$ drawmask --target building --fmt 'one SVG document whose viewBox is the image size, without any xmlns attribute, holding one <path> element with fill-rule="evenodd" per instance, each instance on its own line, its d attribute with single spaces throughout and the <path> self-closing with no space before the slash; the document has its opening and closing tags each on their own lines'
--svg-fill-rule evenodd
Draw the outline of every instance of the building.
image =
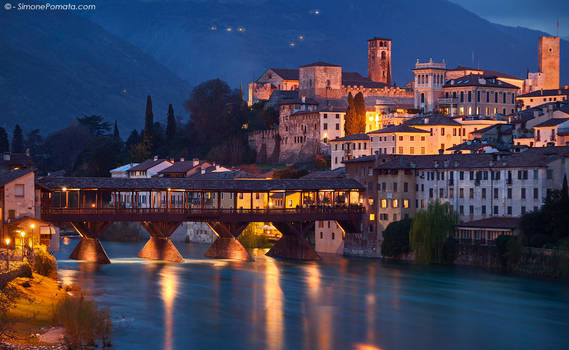
<svg viewBox="0 0 569 350">
<path fill-rule="evenodd" d="M 467 139 L 466 131 L 459 122 L 447 116 L 436 114 L 431 114 L 433 115 L 420 116 L 413 118 L 406 122 L 406 125 L 429 132 L 429 135 L 425 138 L 427 139 L 426 154 L 435 154 L 444 153 L 449 148 L 465 142 Z"/>
<path fill-rule="evenodd" d="M 298 69 L 278 68 L 269 68 L 254 82 L 249 83 L 248 104 L 250 106 L 261 100 L 269 100 L 274 91 L 278 90 L 287 91 L 293 91 L 299 88 L 299 74 Z"/>
<path fill-rule="evenodd" d="M 517 105 L 519 109 L 528 109 L 536 107 L 547 103 L 554 102 L 559 102 L 568 101 L 569 97 L 569 86 L 565 85 L 563 88 L 559 88 L 546 90 L 538 90 L 527 93 L 516 97 Z"/>
<path fill-rule="evenodd" d="M 389 85 L 391 84 L 391 39 L 375 37 L 368 41 L 368 75 L 369 79 L 375 82 L 380 82 Z"/>
<path fill-rule="evenodd" d="M 569 129 L 569 118 L 553 118 L 536 125 L 533 127 L 534 131 L 534 146 L 536 147 L 559 146 L 563 146 L 567 145 L 567 141 L 566 134 Z"/>
<path fill-rule="evenodd" d="M 232 170 L 208 161 L 201 161 L 197 158 L 195 158 L 190 161 L 185 161 L 183 157 L 179 161 L 174 163 L 170 166 L 158 172 L 157 176 L 164 177 L 189 177 L 194 175 L 203 174 L 214 172 L 226 172 Z"/>
<path fill-rule="evenodd" d="M 26 169 L 32 168 L 32 159 L 29 153 L 29 150 L 27 150 L 26 153 L 16 153 L 4 152 L 0 161 L 0 171 Z"/>
<path fill-rule="evenodd" d="M 370 154 L 427 154 L 428 146 L 427 138 L 430 136 L 430 132 L 422 129 L 415 128 L 405 124 L 395 125 L 387 126 L 381 129 L 369 132 L 368 134 L 370 138 L 371 152 Z"/>
<path fill-rule="evenodd" d="M 152 158 L 130 168 L 128 171 L 128 178 L 149 178 L 157 175 L 161 171 L 171 166 L 174 163 L 166 159 L 160 159 L 157 157 Z"/>
<path fill-rule="evenodd" d="M 513 236 L 519 235 L 519 218 L 507 217 L 488 217 L 490 218 L 481 219 L 463 223 L 457 225 L 454 236 L 462 245 L 494 245 L 496 240 L 500 235 Z"/>
<path fill-rule="evenodd" d="M 484 77 L 494 77 L 498 80 L 503 82 L 517 87 L 519 92 L 523 91 L 524 87 L 524 79 L 519 78 L 511 75 L 500 72 L 495 70 L 483 69 L 467 67 L 460 65 L 453 69 L 448 69 L 446 72 L 446 76 L 447 80 L 456 79 L 463 76 L 470 75 L 481 75 Z"/>
<path fill-rule="evenodd" d="M 330 106 L 326 106 L 320 109 L 319 108 L 320 120 L 320 135 L 322 143 L 328 143 L 328 141 L 343 137 L 345 132 L 344 127 L 345 120 L 346 108 L 342 107 Z"/>
<path fill-rule="evenodd" d="M 518 217 L 541 206 L 549 190 L 561 188 L 564 176 L 569 175 L 569 147 L 557 147 L 532 148 L 520 153 L 459 154 L 416 156 L 395 156 L 391 159 L 377 165 L 374 171 L 378 171 L 378 226 L 380 231 L 390 223 L 406 216 L 411 216 L 418 210 L 425 209 L 429 202 L 437 200 L 450 203 L 458 214 L 461 222 L 476 220 L 497 216 L 510 217 Z"/>
<path fill-rule="evenodd" d="M 138 165 L 140 163 L 129 163 L 110 170 L 111 177 L 118 178 L 128 178 L 129 176 L 129 170 Z"/>
<path fill-rule="evenodd" d="M 414 107 L 423 112 L 433 112 L 438 110 L 438 102 L 443 94 L 443 86 L 446 81 L 446 64 L 444 60 L 441 62 L 433 62 L 432 57 L 429 62 L 421 63 L 418 58 L 413 70 L 414 76 Z"/>
<path fill-rule="evenodd" d="M 35 171 L 31 168 L 24 168 L 24 169 L 4 171 L 0 172 L 0 211 L 2 246 L 6 243 L 9 238 L 9 246 L 16 249 L 21 249 L 25 247 L 33 248 L 35 244 L 43 244 L 53 249 L 58 247 L 59 240 L 58 231 L 51 225 L 39 220 L 39 212 L 40 198 L 35 186 Z"/>
<path fill-rule="evenodd" d="M 539 72 L 545 74 L 545 82 L 544 89 L 558 89 L 560 85 L 559 83 L 560 59 L 560 38 L 557 36 L 553 37 L 541 36 L 538 42 L 538 64 Z"/>
<path fill-rule="evenodd" d="M 317 109 L 318 103 L 309 98 L 302 97 L 298 100 L 284 103 L 280 105 L 279 120 L 279 138 L 280 142 L 279 153 L 279 162 L 299 161 L 313 159 L 317 154 L 321 153 L 320 114 Z"/>
<path fill-rule="evenodd" d="M 369 155 L 371 154 L 370 137 L 364 133 L 360 133 L 346 136 L 329 141 L 331 150 L 331 170 L 333 170 L 344 166 L 343 161 Z"/>
<path fill-rule="evenodd" d="M 467 116 L 479 115 L 486 116 L 491 116 L 511 114 L 515 113 L 516 97 L 518 87 L 508 83 L 504 82 L 496 77 L 485 76 L 483 75 L 470 74 L 453 79 L 449 79 L 443 86 L 444 98 L 438 101 L 439 107 L 444 114 Z"/>
</svg>

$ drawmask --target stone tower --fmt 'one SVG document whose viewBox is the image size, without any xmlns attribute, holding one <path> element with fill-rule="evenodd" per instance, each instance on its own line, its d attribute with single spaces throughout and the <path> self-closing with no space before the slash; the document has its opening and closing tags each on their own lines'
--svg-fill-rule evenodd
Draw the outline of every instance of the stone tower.
<svg viewBox="0 0 569 350">
<path fill-rule="evenodd" d="M 545 74 L 545 82 L 544 89 L 559 89 L 560 70 L 560 41 L 559 37 L 550 37 L 542 36 L 539 38 L 538 51 L 538 67 L 540 72 Z"/>
<path fill-rule="evenodd" d="M 368 76 L 372 81 L 385 83 L 387 84 L 391 84 L 391 39 L 374 37 L 368 41 Z"/>
</svg>

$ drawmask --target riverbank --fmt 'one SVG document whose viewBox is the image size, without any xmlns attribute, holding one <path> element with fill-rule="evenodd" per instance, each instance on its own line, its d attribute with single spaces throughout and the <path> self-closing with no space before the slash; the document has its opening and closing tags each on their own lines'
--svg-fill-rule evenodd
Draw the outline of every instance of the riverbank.
<svg viewBox="0 0 569 350">
<path fill-rule="evenodd" d="M 64 287 L 56 280 L 33 272 L 32 277 L 18 277 L 7 284 L 4 290 L 12 302 L 6 316 L 6 333 L 1 346 L 10 349 L 65 349 L 63 342 L 63 329 L 55 327 L 53 313 L 57 301 L 71 289 Z"/>
</svg>

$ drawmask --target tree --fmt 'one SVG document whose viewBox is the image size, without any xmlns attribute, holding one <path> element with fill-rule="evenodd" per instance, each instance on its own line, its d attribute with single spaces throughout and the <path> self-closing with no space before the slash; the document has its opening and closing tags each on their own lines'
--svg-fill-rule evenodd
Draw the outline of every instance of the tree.
<svg viewBox="0 0 569 350">
<path fill-rule="evenodd" d="M 11 150 L 12 148 L 12 153 L 22 153 L 25 151 L 24 148 L 24 144 L 23 133 L 21 128 L 18 123 L 16 125 L 13 132 L 12 143 Z"/>
<path fill-rule="evenodd" d="M 409 252 L 410 251 L 409 240 L 409 236 L 412 220 L 408 218 L 390 223 L 385 230 L 383 234 L 383 240 L 381 248 L 381 252 L 384 257 L 398 257 Z"/>
<path fill-rule="evenodd" d="M 122 139 L 109 136 L 99 136 L 92 141 L 77 157 L 74 163 L 73 172 L 75 176 L 109 176 L 109 170 L 110 170 L 126 162 L 127 158 L 125 154 Z"/>
<path fill-rule="evenodd" d="M 355 114 L 356 118 L 355 121 L 356 133 L 364 133 L 366 130 L 366 109 L 364 97 L 362 92 L 359 92 L 354 98 Z"/>
<path fill-rule="evenodd" d="M 113 137 L 118 138 L 120 138 L 120 134 L 119 132 L 117 120 L 115 120 L 113 133 Z"/>
<path fill-rule="evenodd" d="M 421 210 L 415 214 L 412 222 L 409 241 L 417 261 L 427 263 L 444 263 L 444 258 L 443 251 L 444 245 L 447 239 L 453 232 L 458 218 L 451 205 L 447 203 L 442 204 L 439 200 L 429 203 L 427 210 Z"/>
<path fill-rule="evenodd" d="M 104 121 L 103 117 L 98 115 L 94 115 L 88 116 L 84 115 L 83 117 L 78 117 L 77 120 L 80 124 L 85 126 L 88 128 L 92 135 L 97 136 L 102 136 L 108 133 L 111 129 L 111 123 Z"/>
<path fill-rule="evenodd" d="M 10 150 L 9 142 L 8 137 L 6 130 L 2 127 L 0 127 L 0 153 L 9 152 Z"/>
<path fill-rule="evenodd" d="M 143 133 L 143 149 L 145 154 L 145 158 L 150 156 L 152 152 L 153 148 L 154 118 L 153 120 L 152 102 L 151 97 L 149 94 L 147 97 L 145 116 L 145 125 Z"/>
<path fill-rule="evenodd" d="M 171 145 L 173 142 L 176 136 L 176 122 L 173 109 L 172 104 L 170 104 L 168 110 L 167 123 L 166 132 L 166 136 L 167 142 Z"/>
<path fill-rule="evenodd" d="M 365 117 L 366 114 L 365 101 L 362 93 L 360 91 L 354 98 L 351 93 L 351 91 L 348 95 L 348 106 L 346 111 L 345 122 L 345 134 L 348 135 L 356 134 L 365 132 L 365 126 L 366 122 Z"/>
</svg>

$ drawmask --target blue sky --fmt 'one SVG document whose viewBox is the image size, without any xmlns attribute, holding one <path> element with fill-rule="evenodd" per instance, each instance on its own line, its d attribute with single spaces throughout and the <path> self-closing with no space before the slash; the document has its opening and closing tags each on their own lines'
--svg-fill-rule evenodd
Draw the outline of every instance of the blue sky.
<svg viewBox="0 0 569 350">
<path fill-rule="evenodd" d="M 463 0 L 449 0 L 458 4 L 476 14 L 492 22 L 512 26 L 520 26 L 543 31 L 555 35 L 557 31 L 556 26 L 557 17 L 560 23 L 559 32 L 559 36 L 569 39 L 569 0 Z"/>
</svg>

